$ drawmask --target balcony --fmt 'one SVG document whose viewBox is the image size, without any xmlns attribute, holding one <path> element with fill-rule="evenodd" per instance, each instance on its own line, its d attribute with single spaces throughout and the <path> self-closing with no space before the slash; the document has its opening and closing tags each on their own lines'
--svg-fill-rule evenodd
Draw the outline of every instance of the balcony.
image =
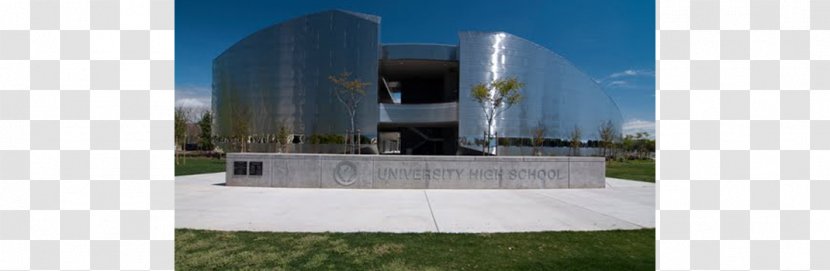
<svg viewBox="0 0 830 271">
<path fill-rule="evenodd" d="M 393 125 L 418 125 L 441 124 L 452 124 L 458 122 L 458 102 L 450 102 L 446 103 L 407 104 L 399 104 L 379 103 L 379 120 L 380 124 Z"/>
</svg>

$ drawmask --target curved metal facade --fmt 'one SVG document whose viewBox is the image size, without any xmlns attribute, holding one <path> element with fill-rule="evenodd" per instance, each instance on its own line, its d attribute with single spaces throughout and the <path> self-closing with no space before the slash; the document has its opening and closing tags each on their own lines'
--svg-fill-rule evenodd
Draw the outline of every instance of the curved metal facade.
<svg viewBox="0 0 830 271">
<path fill-rule="evenodd" d="M 576 125 L 582 131 L 582 140 L 597 139 L 599 126 L 602 122 L 610 120 L 618 133 L 621 127 L 621 115 L 617 106 L 595 81 L 583 73 L 562 57 L 545 48 L 524 39 L 502 32 L 461 32 L 460 36 L 459 59 L 460 64 L 459 117 L 459 140 L 464 147 L 476 150 L 482 149 L 472 143 L 477 139 L 482 139 L 487 123 L 480 106 L 470 98 L 470 90 L 473 85 L 511 76 L 517 76 L 526 86 L 521 90 L 524 100 L 503 113 L 494 120 L 493 131 L 498 133 L 498 137 L 532 137 L 532 130 L 541 124 L 546 128 L 546 137 L 555 138 L 567 138 Z"/>
<path fill-rule="evenodd" d="M 343 135 L 349 127 L 349 119 L 343 106 L 331 93 L 333 87 L 327 76 L 349 71 L 353 77 L 370 83 L 357 112 L 356 125 L 363 135 L 376 138 L 378 117 L 377 92 L 379 48 L 379 17 L 343 11 L 327 11 L 298 18 L 263 29 L 239 41 L 214 60 L 213 65 L 212 109 L 215 113 L 214 134 L 224 138 L 231 135 L 232 121 L 242 115 L 248 115 L 250 131 L 252 135 L 274 134 L 282 126 L 291 127 L 294 134 L 336 134 Z"/>
<path fill-rule="evenodd" d="M 437 123 L 452 124 L 453 134 L 445 138 L 456 138 L 454 127 L 456 123 L 459 146 L 476 151 L 482 148 L 474 142 L 481 140 L 487 124 L 480 106 L 469 97 L 472 85 L 510 76 L 517 76 L 526 85 L 521 91 L 525 99 L 495 119 L 493 130 L 499 137 L 532 138 L 533 130 L 541 124 L 547 131 L 545 137 L 567 139 L 575 126 L 582 130 L 582 141 L 599 139 L 597 131 L 602 122 L 611 121 L 618 133 L 621 128 L 621 115 L 616 104 L 593 80 L 559 55 L 530 41 L 502 32 L 461 32 L 458 46 L 430 44 L 403 44 L 381 45 L 379 41 L 379 16 L 335 10 L 308 15 L 265 28 L 239 41 L 216 58 L 213 63 L 213 84 L 212 109 L 215 114 L 213 132 L 218 137 L 231 137 L 233 123 L 244 111 L 252 136 L 274 135 L 283 126 L 290 127 L 293 133 L 304 135 L 344 135 L 349 125 L 349 119 L 344 108 L 331 93 L 333 86 L 327 77 L 346 71 L 351 72 L 353 77 L 370 83 L 357 113 L 356 123 L 362 134 L 370 138 L 378 138 L 378 126 L 399 123 L 412 126 Z M 434 84 L 444 89 L 437 94 L 452 96 L 451 103 L 395 104 L 379 105 L 378 91 L 388 91 L 388 86 L 378 85 L 386 63 L 405 63 L 407 59 L 416 64 L 402 71 L 413 73 L 416 79 L 440 70 L 434 64 L 427 72 L 419 61 L 447 63 L 453 65 L 453 72 L 440 77 L 446 84 Z"/>
</svg>

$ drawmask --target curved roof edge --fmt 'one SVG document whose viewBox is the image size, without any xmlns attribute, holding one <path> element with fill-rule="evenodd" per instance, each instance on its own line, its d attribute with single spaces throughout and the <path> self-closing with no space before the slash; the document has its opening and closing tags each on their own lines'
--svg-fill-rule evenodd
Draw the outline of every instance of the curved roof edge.
<svg viewBox="0 0 830 271">
<path fill-rule="evenodd" d="M 237 41 L 231 45 L 221 53 L 212 60 L 215 61 L 220 58 L 224 55 L 229 51 L 233 49 L 239 44 L 244 41 L 264 31 L 286 24 L 309 17 L 331 13 L 338 13 L 345 14 L 356 17 L 378 24 L 380 24 L 381 18 L 380 16 L 356 12 L 340 9 L 332 9 L 330 10 L 325 10 L 291 18 L 283 21 L 277 22 L 257 30 L 242 38 Z"/>
<path fill-rule="evenodd" d="M 332 9 L 334 10 L 323 11 L 317 13 L 336 12 L 340 12 L 350 14 L 354 16 L 360 17 L 367 20 L 380 24 L 381 18 L 380 16 L 369 14 L 356 12 L 347 10 L 339 9 Z M 313 14 L 308 14 L 311 15 L 315 15 Z"/>
<path fill-rule="evenodd" d="M 610 96 L 605 88 L 601 85 L 596 82 L 596 81 L 580 68 L 572 63 L 572 62 L 563 56 L 548 48 L 537 43 L 516 35 L 512 34 L 508 32 L 500 31 L 460 31 L 459 36 L 466 34 L 490 35 L 495 34 L 501 34 L 510 36 L 519 39 L 528 43 L 534 46 L 541 48 L 550 53 L 560 58 L 564 62 L 583 75 L 594 85 L 601 90 L 604 95 L 608 98 L 615 107 L 621 118 L 622 118 L 622 114 L 616 101 Z"/>
</svg>

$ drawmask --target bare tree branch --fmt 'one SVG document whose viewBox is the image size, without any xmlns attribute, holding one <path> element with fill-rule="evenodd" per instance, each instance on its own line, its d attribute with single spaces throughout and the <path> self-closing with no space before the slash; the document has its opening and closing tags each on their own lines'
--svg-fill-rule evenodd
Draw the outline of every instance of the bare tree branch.
<svg viewBox="0 0 830 271">
<path fill-rule="evenodd" d="M 515 76 L 502 79 L 496 79 L 489 83 L 480 83 L 472 86 L 471 93 L 471 98 L 481 106 L 487 122 L 484 145 L 482 148 L 483 155 L 489 152 L 489 143 L 490 139 L 493 135 L 492 130 L 492 125 L 495 118 L 515 104 L 520 102 L 523 97 L 519 91 L 524 87 L 524 83 L 520 82 Z"/>
</svg>

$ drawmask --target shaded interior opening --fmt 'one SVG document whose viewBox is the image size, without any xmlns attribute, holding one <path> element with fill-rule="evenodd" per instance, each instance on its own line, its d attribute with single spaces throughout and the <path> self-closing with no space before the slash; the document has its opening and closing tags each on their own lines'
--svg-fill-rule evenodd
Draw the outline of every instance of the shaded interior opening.
<svg viewBox="0 0 830 271">
<path fill-rule="evenodd" d="M 379 143 L 382 154 L 426 155 L 456 155 L 457 149 L 457 127 L 454 125 L 431 125 L 429 126 L 413 126 L 379 127 L 380 138 Z"/>
<path fill-rule="evenodd" d="M 379 103 L 393 103 L 412 104 L 458 102 L 458 62 L 454 61 L 403 60 L 381 60 L 379 66 Z"/>
</svg>

